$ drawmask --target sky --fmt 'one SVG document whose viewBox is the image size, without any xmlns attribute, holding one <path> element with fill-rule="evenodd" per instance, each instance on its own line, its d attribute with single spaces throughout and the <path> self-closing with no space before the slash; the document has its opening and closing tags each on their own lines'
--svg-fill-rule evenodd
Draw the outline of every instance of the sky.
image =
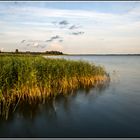
<svg viewBox="0 0 140 140">
<path fill-rule="evenodd" d="M 71 54 L 127 54 L 140 53 L 140 1 L 135 1 L 120 2 L 114 1 L 110 2 L 104 1 L 80 2 L 57 2 L 54 1 L 50 2 L 36 1 L 32 2 L 22 1 L 9 1 L 5 2 L 0 1 L 0 51 L 15 51 L 16 48 L 20 51 L 41 51 L 41 52 L 53 50 L 60 51 Z"/>
</svg>

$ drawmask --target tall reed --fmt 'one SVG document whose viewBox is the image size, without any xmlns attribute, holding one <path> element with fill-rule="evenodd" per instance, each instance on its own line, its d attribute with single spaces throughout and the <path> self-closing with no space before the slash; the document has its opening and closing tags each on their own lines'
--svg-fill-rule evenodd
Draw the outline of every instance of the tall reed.
<svg viewBox="0 0 140 140">
<path fill-rule="evenodd" d="M 38 101 L 36 100 L 44 101 L 49 98 L 54 97 L 60 94 L 66 94 L 75 90 L 81 87 L 95 86 L 97 84 L 102 83 L 108 80 L 108 77 L 106 72 L 103 67 L 99 66 L 96 66 L 87 62 L 81 61 L 75 61 L 71 60 L 59 59 L 44 58 L 40 56 L 28 56 L 24 55 L 18 56 L 14 56 L 10 55 L 12 56 L 0 56 L 0 115 L 3 116 L 8 117 L 8 114 L 10 110 L 14 111 L 20 102 L 24 102 L 25 101 L 31 103 Z"/>
</svg>

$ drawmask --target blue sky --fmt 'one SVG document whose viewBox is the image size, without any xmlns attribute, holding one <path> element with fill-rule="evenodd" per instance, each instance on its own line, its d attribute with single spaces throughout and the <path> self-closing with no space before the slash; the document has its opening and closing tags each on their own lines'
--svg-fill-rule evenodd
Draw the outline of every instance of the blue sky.
<svg viewBox="0 0 140 140">
<path fill-rule="evenodd" d="M 38 51 L 55 50 L 62 51 L 65 53 L 95 53 L 99 54 L 112 53 L 140 53 L 140 2 L 107 2 L 102 2 L 0 2 L 0 28 L 1 26 L 0 35 L 0 47 L 1 51 L 13 51 L 17 48 L 22 51 Z"/>
</svg>

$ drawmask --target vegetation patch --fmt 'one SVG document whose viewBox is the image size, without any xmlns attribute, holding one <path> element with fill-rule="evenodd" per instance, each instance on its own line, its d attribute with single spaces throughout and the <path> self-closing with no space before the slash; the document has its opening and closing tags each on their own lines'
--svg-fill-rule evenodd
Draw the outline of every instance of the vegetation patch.
<svg viewBox="0 0 140 140">
<path fill-rule="evenodd" d="M 11 56 L 2 55 L 0 58 L 0 115 L 5 117 L 7 120 L 9 112 L 14 112 L 20 102 L 34 103 L 37 101 L 44 101 L 47 99 L 63 94 L 67 94 L 81 87 L 84 88 L 96 86 L 98 84 L 103 83 L 109 80 L 109 77 L 103 67 L 94 65 L 87 62 L 61 59 L 44 58 L 40 56 L 25 55 L 19 56 L 9 55 Z"/>
</svg>

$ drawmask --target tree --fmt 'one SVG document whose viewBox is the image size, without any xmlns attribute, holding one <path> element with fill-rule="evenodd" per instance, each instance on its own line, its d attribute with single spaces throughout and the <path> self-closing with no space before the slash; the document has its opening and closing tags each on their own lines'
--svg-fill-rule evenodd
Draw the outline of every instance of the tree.
<svg viewBox="0 0 140 140">
<path fill-rule="evenodd" d="M 15 51 L 15 53 L 18 53 L 19 52 L 17 48 Z"/>
<path fill-rule="evenodd" d="M 57 55 L 62 55 L 64 53 L 57 51 L 46 51 L 46 54 L 50 54 Z"/>
</svg>

